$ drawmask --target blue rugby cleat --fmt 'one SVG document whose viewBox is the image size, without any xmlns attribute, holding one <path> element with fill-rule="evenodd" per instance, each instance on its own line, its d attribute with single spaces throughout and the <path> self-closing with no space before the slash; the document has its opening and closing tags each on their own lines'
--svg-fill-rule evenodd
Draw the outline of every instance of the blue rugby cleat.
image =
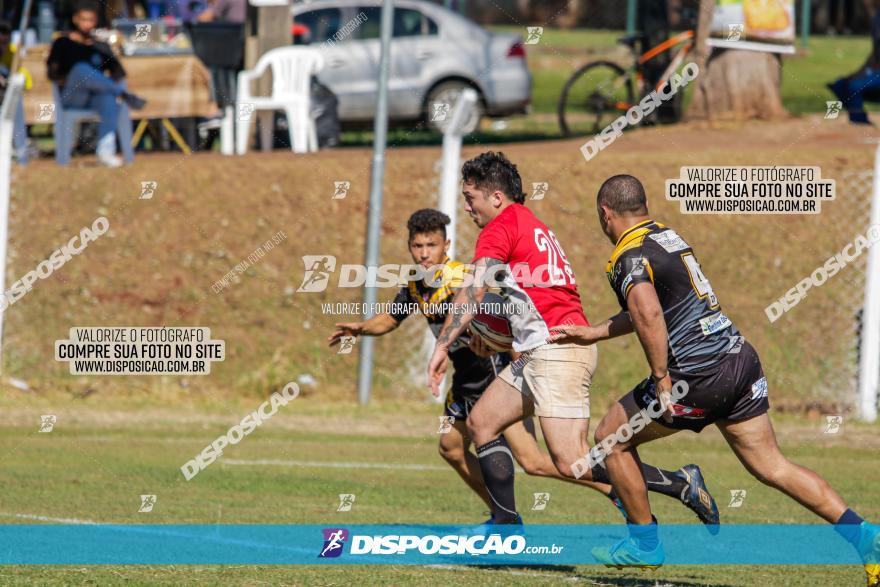
<svg viewBox="0 0 880 587">
<path fill-rule="evenodd" d="M 619 569 L 628 568 L 638 568 L 648 570 L 655 570 L 664 564 L 665 556 L 662 545 L 659 543 L 653 551 L 645 551 L 640 549 L 632 537 L 627 537 L 611 547 L 599 547 L 592 549 L 591 553 L 596 560 L 606 566 Z"/>
<path fill-rule="evenodd" d="M 511 524 L 506 525 L 523 525 L 524 523 L 522 517 L 518 513 L 516 521 Z M 493 517 L 491 517 L 481 524 L 483 526 L 496 525 L 494 521 L 493 522 Z"/>
<path fill-rule="evenodd" d="M 697 515 L 701 522 L 706 525 L 708 531 L 714 535 L 718 534 L 720 519 L 719 512 L 716 502 L 709 492 L 699 467 L 694 464 L 689 464 L 676 471 L 674 475 L 686 481 L 689 485 L 680 498 L 682 503 Z"/>
<path fill-rule="evenodd" d="M 880 526 L 874 525 L 864 521 L 860 526 L 860 537 L 857 549 L 865 566 L 868 587 L 880 587 Z"/>
<path fill-rule="evenodd" d="M 515 522 L 508 524 L 496 524 L 491 517 L 481 524 L 469 527 L 466 531 L 476 534 L 482 534 L 497 533 L 500 531 L 510 534 L 523 534 L 524 530 L 523 528 L 524 524 L 522 517 L 518 514 Z M 508 529 L 505 531 L 501 529 Z"/>
</svg>

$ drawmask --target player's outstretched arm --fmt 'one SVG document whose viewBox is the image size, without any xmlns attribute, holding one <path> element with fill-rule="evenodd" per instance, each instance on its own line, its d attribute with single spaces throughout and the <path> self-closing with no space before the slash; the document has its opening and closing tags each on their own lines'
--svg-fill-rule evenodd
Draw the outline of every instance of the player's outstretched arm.
<svg viewBox="0 0 880 587">
<path fill-rule="evenodd" d="M 642 282 L 631 287 L 626 298 L 627 305 L 634 329 L 638 336 L 647 358 L 656 387 L 657 397 L 664 411 L 663 416 L 668 423 L 672 421 L 671 390 L 672 386 L 668 370 L 668 334 L 662 308 L 653 285 L 647 282 Z"/>
<path fill-rule="evenodd" d="M 339 343 L 344 336 L 381 336 L 394 330 L 399 326 L 399 322 L 389 314 L 379 314 L 367 320 L 362 322 L 336 323 L 336 328 L 331 335 L 327 338 L 328 346 L 334 346 Z"/>
<path fill-rule="evenodd" d="M 559 325 L 551 328 L 547 343 L 590 345 L 601 341 L 632 333 L 633 327 L 629 314 L 623 311 L 599 324 L 590 326 L 570 325 Z"/>
</svg>

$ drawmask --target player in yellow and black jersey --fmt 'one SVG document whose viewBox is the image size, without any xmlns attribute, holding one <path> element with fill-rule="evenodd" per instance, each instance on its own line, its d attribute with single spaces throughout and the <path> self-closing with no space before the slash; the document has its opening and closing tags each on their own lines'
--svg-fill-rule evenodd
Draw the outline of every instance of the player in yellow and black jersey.
<svg viewBox="0 0 880 587">
<path fill-rule="evenodd" d="M 631 288 L 640 283 L 651 283 L 655 288 L 667 325 L 669 349 L 669 368 L 692 372 L 702 371 L 715 365 L 743 340 L 738 331 L 729 318 L 724 315 L 710 283 L 701 270 L 692 248 L 672 229 L 652 220 L 645 220 L 629 228 L 622 234 L 606 267 L 606 274 L 621 307 L 627 309 L 626 298 Z"/>
<path fill-rule="evenodd" d="M 746 342 L 721 308 L 717 297 L 688 243 L 675 231 L 650 218 L 644 187 L 634 176 L 620 175 L 608 179 L 598 191 L 597 208 L 601 228 L 615 247 L 605 272 L 623 311 L 600 324 L 589 326 L 561 326 L 553 329 L 552 340 L 586 345 L 634 332 L 638 335 L 652 374 L 617 402 L 597 427 L 596 442 L 606 447 L 604 460 L 614 487 L 626 509 L 630 536 L 609 548 L 593 549 L 594 557 L 609 566 L 658 567 L 665 559 L 648 499 L 636 446 L 687 429 L 697 431 L 714 422 L 738 458 L 754 477 L 788 495 L 828 522 L 855 547 L 866 566 L 869 586 L 880 584 L 880 526 L 870 524 L 853 512 L 821 476 L 788 460 L 780 451 L 768 413 L 768 386 L 756 350 Z M 624 437 L 618 431 L 626 426 L 631 432 Z"/>
</svg>

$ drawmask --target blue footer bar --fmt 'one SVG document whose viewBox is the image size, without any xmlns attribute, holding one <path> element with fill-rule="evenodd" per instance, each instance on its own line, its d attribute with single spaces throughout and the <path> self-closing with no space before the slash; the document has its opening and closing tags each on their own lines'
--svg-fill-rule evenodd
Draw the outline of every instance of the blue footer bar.
<svg viewBox="0 0 880 587">
<path fill-rule="evenodd" d="M 609 546 L 628 536 L 625 525 L 436 526 L 422 525 L 112 525 L 108 524 L 80 525 L 0 525 L 0 564 L 150 564 L 154 565 L 185 564 L 213 565 L 222 564 L 420 564 L 515 565 L 597 565 L 590 549 Z M 668 564 L 821 565 L 860 564 L 860 559 L 853 547 L 837 534 L 831 525 L 723 525 L 715 536 L 699 525 L 660 525 L 659 532 Z"/>
</svg>

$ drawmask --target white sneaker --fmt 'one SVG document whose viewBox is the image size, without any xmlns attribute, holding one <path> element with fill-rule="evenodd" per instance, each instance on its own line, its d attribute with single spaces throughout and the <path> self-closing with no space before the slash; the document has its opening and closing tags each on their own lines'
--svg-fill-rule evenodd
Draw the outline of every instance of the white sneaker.
<svg viewBox="0 0 880 587">
<path fill-rule="evenodd" d="M 107 167 L 112 168 L 117 168 L 123 166 L 123 159 L 116 155 L 99 155 L 98 158 L 99 163 Z"/>
<path fill-rule="evenodd" d="M 96 148 L 96 154 L 99 162 L 103 165 L 112 168 L 117 168 L 122 166 L 123 162 L 121 158 L 116 155 L 116 138 L 114 133 L 109 133 L 99 139 Z"/>
</svg>

